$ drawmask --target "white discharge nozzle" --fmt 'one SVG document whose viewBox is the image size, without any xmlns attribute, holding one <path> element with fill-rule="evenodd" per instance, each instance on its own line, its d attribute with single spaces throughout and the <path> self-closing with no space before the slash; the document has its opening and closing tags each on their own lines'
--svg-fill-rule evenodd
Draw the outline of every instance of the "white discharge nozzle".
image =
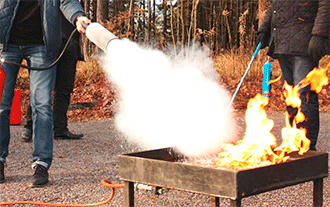
<svg viewBox="0 0 330 207">
<path fill-rule="evenodd" d="M 107 52 L 107 47 L 111 40 L 118 39 L 114 34 L 113 34 L 101 25 L 98 23 L 92 23 L 88 25 L 86 25 L 86 34 L 87 38 L 100 48 L 105 52 Z"/>
</svg>

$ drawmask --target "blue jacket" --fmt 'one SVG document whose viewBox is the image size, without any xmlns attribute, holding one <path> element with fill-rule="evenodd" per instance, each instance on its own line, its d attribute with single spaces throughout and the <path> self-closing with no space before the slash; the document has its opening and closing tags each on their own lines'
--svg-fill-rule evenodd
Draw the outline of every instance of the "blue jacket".
<svg viewBox="0 0 330 207">
<path fill-rule="evenodd" d="M 43 37 L 45 44 L 48 59 L 49 58 L 54 58 L 58 55 L 59 49 L 61 45 L 61 30 L 61 26 L 60 13 L 61 11 L 68 20 L 75 26 L 75 20 L 78 15 L 85 15 L 83 8 L 78 0 L 39 0 L 41 9 L 41 16 L 43 28 Z M 18 9 L 18 6 L 21 0 L 0 0 L 0 52 L 5 51 L 6 49 L 10 34 L 10 31 L 14 21 L 14 18 Z"/>
</svg>

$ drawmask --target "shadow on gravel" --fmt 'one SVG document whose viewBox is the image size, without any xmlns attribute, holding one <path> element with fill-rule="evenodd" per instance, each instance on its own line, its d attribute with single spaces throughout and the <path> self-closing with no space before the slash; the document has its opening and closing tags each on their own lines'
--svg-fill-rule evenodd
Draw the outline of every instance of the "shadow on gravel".
<svg viewBox="0 0 330 207">
<path fill-rule="evenodd" d="M 96 106 L 97 102 L 78 102 L 70 104 L 70 105 L 68 110 L 72 110 L 81 109 L 90 108 L 90 109 Z"/>
</svg>

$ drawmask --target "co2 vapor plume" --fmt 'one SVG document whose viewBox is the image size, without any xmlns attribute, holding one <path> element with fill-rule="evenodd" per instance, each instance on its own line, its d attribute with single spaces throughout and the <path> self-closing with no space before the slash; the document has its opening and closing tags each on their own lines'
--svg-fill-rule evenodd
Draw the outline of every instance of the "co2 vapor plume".
<svg viewBox="0 0 330 207">
<path fill-rule="evenodd" d="M 215 70 L 213 61 L 209 56 L 209 49 L 203 48 L 189 52 L 188 57 L 180 55 L 181 59 L 177 58 L 173 59 L 158 50 L 143 48 L 128 39 L 111 41 L 107 48 L 107 55 L 103 62 L 108 78 L 115 82 L 120 92 L 120 110 L 115 116 L 116 127 L 132 141 L 147 149 L 151 149 L 167 147 L 174 147 L 184 155 L 194 157 L 209 154 L 215 152 L 220 148 L 222 143 L 235 139 L 235 123 L 231 111 L 226 111 L 230 100 L 230 94 L 216 82 L 219 77 Z"/>
</svg>

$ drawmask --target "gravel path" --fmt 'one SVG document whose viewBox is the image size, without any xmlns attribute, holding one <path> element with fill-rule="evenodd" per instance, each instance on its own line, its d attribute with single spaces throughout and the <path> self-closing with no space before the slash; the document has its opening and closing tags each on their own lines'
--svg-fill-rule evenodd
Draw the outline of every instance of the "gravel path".
<svg viewBox="0 0 330 207">
<path fill-rule="evenodd" d="M 125 153 L 141 151 L 138 146 L 128 142 L 124 138 L 115 128 L 113 119 L 99 121 L 70 123 L 69 127 L 72 131 L 85 134 L 84 138 L 80 140 L 54 140 L 54 157 L 53 164 L 49 171 L 50 175 L 50 183 L 43 188 L 36 188 L 32 189 L 27 187 L 29 177 L 33 172 L 30 166 L 30 156 L 32 152 L 32 143 L 22 143 L 20 136 L 24 126 L 11 126 L 12 137 L 10 147 L 10 154 L 7 159 L 7 167 L 5 168 L 6 182 L 0 185 L 0 202 L 30 200 L 35 201 L 76 204 L 81 203 L 91 203 L 103 201 L 110 196 L 110 190 L 101 185 L 100 181 L 105 178 L 116 184 L 123 183 L 119 180 L 118 169 L 118 155 Z M 302 184 L 268 192 L 242 199 L 242 206 L 312 206 L 313 187 L 312 182 L 307 182 Z M 135 206 L 142 207 L 159 207 L 163 206 L 180 207 L 184 206 L 191 207 L 210 206 L 210 197 L 208 196 L 175 190 L 171 190 L 159 196 L 155 196 L 151 192 L 140 190 L 135 190 Z M 330 114 L 326 113 L 321 113 L 321 126 L 318 144 L 318 151 L 329 152 L 329 142 Z M 278 137 L 281 129 L 284 124 L 284 117 L 282 112 L 273 112 L 269 115 L 275 122 L 274 134 Z M 112 201 L 104 206 L 123 206 L 123 190 L 118 188 Z M 330 206 L 330 182 L 327 177 L 324 181 L 324 206 Z M 229 199 L 220 199 L 220 206 L 229 206 Z M 237 118 L 244 129 L 243 116 L 238 114 Z"/>
</svg>

